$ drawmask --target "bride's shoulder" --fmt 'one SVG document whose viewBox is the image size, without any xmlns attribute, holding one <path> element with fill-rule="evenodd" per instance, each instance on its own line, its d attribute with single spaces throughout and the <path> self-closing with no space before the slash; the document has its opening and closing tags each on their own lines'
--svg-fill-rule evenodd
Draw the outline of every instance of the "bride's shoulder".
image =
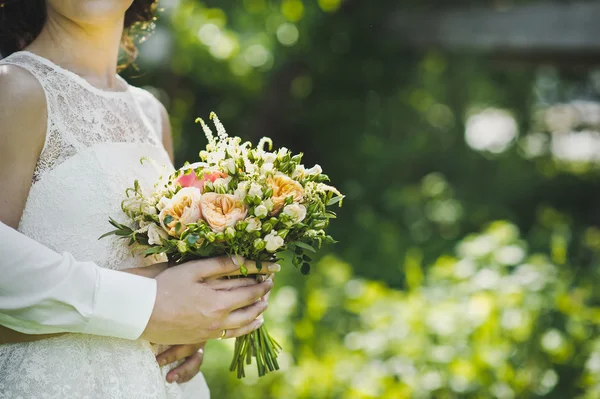
<svg viewBox="0 0 600 399">
<path fill-rule="evenodd" d="M 46 98 L 42 87 L 36 78 L 28 71 L 18 66 L 7 64 L 0 64 L 0 124 L 3 128 L 2 133 L 11 134 L 15 132 L 24 140 L 44 143 L 47 120 Z"/>
<path fill-rule="evenodd" d="M 35 117 L 34 113 L 37 114 L 46 107 L 46 98 L 42 87 L 36 78 L 28 71 L 18 66 L 9 64 L 0 64 L 0 109 L 5 110 L 10 109 L 13 117 L 18 117 L 13 112 L 20 108 L 21 113 L 28 113 L 30 117 Z M 5 117 L 4 112 L 1 112 L 0 117 Z"/>
</svg>

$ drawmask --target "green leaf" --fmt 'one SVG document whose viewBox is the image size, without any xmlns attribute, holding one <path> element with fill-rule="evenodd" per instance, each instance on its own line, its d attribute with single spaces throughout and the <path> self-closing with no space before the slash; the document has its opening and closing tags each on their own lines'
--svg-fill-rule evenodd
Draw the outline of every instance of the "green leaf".
<svg viewBox="0 0 600 399">
<path fill-rule="evenodd" d="M 166 226 L 170 224 L 174 219 L 171 215 L 167 215 L 164 219 L 164 225 Z"/>
<path fill-rule="evenodd" d="M 343 200 L 345 196 L 337 196 L 328 201 L 327 206 L 330 206 L 335 204 Z"/>
<path fill-rule="evenodd" d="M 116 235 L 116 233 L 120 230 L 119 229 L 115 230 L 114 230 L 104 234 L 97 239 L 100 240 L 107 237 L 112 235 Z"/>
<path fill-rule="evenodd" d="M 243 276 L 246 277 L 247 277 L 248 273 L 248 270 L 244 264 L 243 263 L 240 267 L 240 271 Z"/>
<path fill-rule="evenodd" d="M 199 236 L 195 234 L 190 234 L 186 239 L 187 243 L 192 246 L 193 245 L 195 245 L 199 239 Z"/>
<path fill-rule="evenodd" d="M 303 275 L 308 275 L 310 272 L 311 268 L 309 263 L 303 263 L 300 270 Z"/>
<path fill-rule="evenodd" d="M 307 250 L 311 252 L 316 253 L 316 251 L 312 246 L 300 241 L 297 241 L 292 244 L 303 249 Z"/>
<path fill-rule="evenodd" d="M 262 270 L 262 263 L 260 259 L 259 258 L 256 262 L 256 266 L 259 272 Z"/>
</svg>

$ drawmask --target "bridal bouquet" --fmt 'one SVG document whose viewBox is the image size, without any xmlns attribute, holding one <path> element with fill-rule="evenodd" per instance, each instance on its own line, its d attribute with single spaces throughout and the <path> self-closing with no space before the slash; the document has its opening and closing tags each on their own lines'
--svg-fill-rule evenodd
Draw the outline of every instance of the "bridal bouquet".
<svg viewBox="0 0 600 399">
<path fill-rule="evenodd" d="M 203 120 L 198 119 L 208 140 L 206 150 L 200 152 L 201 162 L 186 165 L 168 177 L 161 177 L 151 193 L 144 193 L 137 181 L 127 192 L 121 208 L 132 222 L 125 226 L 110 218 L 111 223 L 116 229 L 103 236 L 115 235 L 128 239 L 129 246 L 139 247 L 145 256 L 165 254 L 171 263 L 223 255 L 238 256 L 256 262 L 259 271 L 263 262 L 276 261 L 278 253 L 288 250 L 292 253 L 292 262 L 304 275 L 310 272 L 310 255 L 324 243 L 335 242 L 325 231 L 331 219 L 337 217 L 328 207 L 342 202 L 343 196 L 337 189 L 327 184 L 329 180 L 318 165 L 307 170 L 301 163 L 302 154 L 294 155 L 284 147 L 274 152 L 270 138 L 263 138 L 255 148 L 248 142 L 244 142 L 238 137 L 229 137 L 216 115 L 211 113 L 217 132 L 216 137 Z M 238 379 L 245 376 L 244 364 L 250 364 L 255 357 L 259 376 L 278 369 L 277 358 L 280 346 L 270 337 L 264 324 L 260 329 L 236 339 L 234 355 L 230 370 L 237 372 Z M 241 264 L 241 275 L 247 275 L 247 269 Z"/>
</svg>

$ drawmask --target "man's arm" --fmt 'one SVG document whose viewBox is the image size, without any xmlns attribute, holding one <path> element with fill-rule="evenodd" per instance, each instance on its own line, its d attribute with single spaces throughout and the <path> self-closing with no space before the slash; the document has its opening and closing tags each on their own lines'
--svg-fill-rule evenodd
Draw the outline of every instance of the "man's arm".
<svg viewBox="0 0 600 399">
<path fill-rule="evenodd" d="M 83 333 L 131 339 L 137 339 L 145 329 L 153 309 L 156 296 L 156 280 L 142 276 L 101 268 L 90 262 L 78 262 L 66 253 L 61 255 L 5 225 L 0 222 L 0 276 L 0 324 L 13 330 L 28 334 L 48 334 L 64 332 Z"/>
</svg>

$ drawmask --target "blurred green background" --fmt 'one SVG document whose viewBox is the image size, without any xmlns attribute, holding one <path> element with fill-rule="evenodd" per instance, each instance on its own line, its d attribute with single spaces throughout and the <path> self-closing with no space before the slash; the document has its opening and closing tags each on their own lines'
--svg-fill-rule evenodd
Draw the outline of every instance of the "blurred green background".
<svg viewBox="0 0 600 399">
<path fill-rule="evenodd" d="M 150 89 L 167 106 L 173 127 L 178 165 L 195 159 L 206 140 L 193 119 L 215 110 L 231 133 L 255 141 L 265 135 L 296 152 L 304 152 L 307 166 L 319 163 L 347 198 L 331 231 L 340 243 L 325 249 L 306 279 L 288 263 L 279 277 L 266 319 L 271 331 L 284 346 L 281 371 L 260 379 L 253 375 L 240 382 L 228 370 L 232 342 L 210 342 L 203 368 L 214 398 L 290 398 L 600 398 L 600 278 L 597 268 L 600 250 L 599 174 L 600 158 L 600 54 L 590 20 L 599 21 L 597 2 L 473 1 L 242 0 L 230 1 L 160 0 L 161 10 L 153 33 L 141 46 L 137 69 L 125 73 L 132 84 Z"/>
</svg>

